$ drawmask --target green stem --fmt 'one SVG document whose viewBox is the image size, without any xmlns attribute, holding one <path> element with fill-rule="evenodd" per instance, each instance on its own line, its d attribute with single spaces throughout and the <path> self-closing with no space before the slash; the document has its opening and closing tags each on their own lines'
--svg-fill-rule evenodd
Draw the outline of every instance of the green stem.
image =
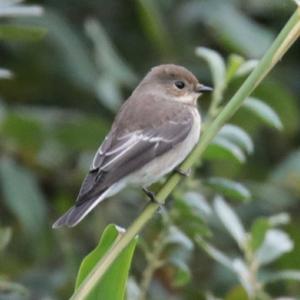
<svg viewBox="0 0 300 300">
<path fill-rule="evenodd" d="M 142 278 L 140 286 L 140 291 L 139 300 L 146 300 L 147 298 L 147 293 L 152 280 L 153 274 L 154 276 L 155 271 L 163 265 L 163 262 L 160 258 L 160 257 L 165 246 L 164 241 L 165 235 L 165 231 L 162 231 L 159 235 L 155 242 L 154 241 L 153 249 L 151 249 L 151 252 L 146 253 L 147 265 L 142 275 Z"/>
<path fill-rule="evenodd" d="M 300 9 L 299 7 L 286 24 L 271 46 L 252 73 L 249 76 L 236 93 L 216 118 L 212 121 L 203 134 L 198 145 L 181 166 L 182 170 L 187 170 L 195 164 L 201 157 L 203 153 L 220 129 L 225 123 L 239 108 L 245 100 L 288 50 L 293 43 L 297 40 L 300 34 Z M 71 299 L 81 300 L 85 299 L 92 289 L 103 276 L 114 261 L 135 236 L 142 230 L 145 225 L 152 217 L 160 205 L 157 203 L 150 203 L 141 214 L 137 218 L 122 237 L 112 247 L 106 254 L 97 264 L 89 275 L 72 297 Z M 157 199 L 159 203 L 164 204 L 166 199 L 179 183 L 181 178 L 178 174 L 173 174 L 166 182 L 157 195 Z"/>
</svg>

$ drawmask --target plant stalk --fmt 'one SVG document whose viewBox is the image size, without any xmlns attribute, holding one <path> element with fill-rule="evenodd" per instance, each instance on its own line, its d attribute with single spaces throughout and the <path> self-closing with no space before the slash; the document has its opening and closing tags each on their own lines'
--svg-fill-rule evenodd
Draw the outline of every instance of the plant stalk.
<svg viewBox="0 0 300 300">
<path fill-rule="evenodd" d="M 256 68 L 252 72 L 224 108 L 211 123 L 207 127 L 201 138 L 199 143 L 193 151 L 181 166 L 181 170 L 187 170 L 195 164 L 201 157 L 208 146 L 220 129 L 232 116 L 236 112 L 246 99 L 271 70 L 299 37 L 300 33 L 300 7 L 298 7 L 295 12 L 288 21 L 271 46 L 260 61 Z M 149 203 L 141 214 L 137 218 L 122 237 L 111 248 L 106 254 L 97 264 L 92 271 L 71 298 L 73 300 L 82 300 L 86 298 L 94 287 L 101 279 L 114 261 L 135 236 L 139 233 L 156 212 L 160 205 L 164 204 L 167 197 L 177 186 L 181 179 L 180 175 L 174 173 L 166 182 L 156 196 L 158 203 Z"/>
<path fill-rule="evenodd" d="M 147 298 L 147 293 L 153 276 L 156 270 L 162 266 L 163 262 L 160 258 L 162 252 L 165 246 L 164 241 L 163 241 L 165 237 L 165 233 L 166 232 L 162 231 L 154 243 L 152 251 L 146 254 L 147 261 L 147 265 L 142 275 L 142 279 L 140 285 L 140 291 L 139 300 L 146 300 Z"/>
</svg>

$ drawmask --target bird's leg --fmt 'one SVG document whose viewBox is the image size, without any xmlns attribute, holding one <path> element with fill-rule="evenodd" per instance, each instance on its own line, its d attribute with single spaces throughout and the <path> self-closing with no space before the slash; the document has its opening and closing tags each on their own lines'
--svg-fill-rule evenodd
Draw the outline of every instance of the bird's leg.
<svg viewBox="0 0 300 300">
<path fill-rule="evenodd" d="M 156 196 L 154 192 L 148 190 L 147 188 L 143 187 L 142 189 L 145 194 L 146 194 L 149 199 L 150 197 L 150 203 L 155 203 L 155 204 L 159 205 L 159 209 L 158 212 L 160 212 L 164 210 L 165 209 L 163 204 L 158 201 L 157 202 Z M 144 208 L 149 204 L 149 202 L 148 202 Z"/>
<path fill-rule="evenodd" d="M 189 168 L 189 169 L 185 171 L 183 170 L 179 167 L 178 167 L 174 169 L 174 171 L 181 175 L 185 177 L 189 177 L 191 174 L 191 168 Z"/>
<path fill-rule="evenodd" d="M 156 201 L 156 196 L 154 192 L 151 191 L 144 187 L 143 188 L 143 192 L 148 196 L 151 201 L 151 202 L 158 203 L 157 199 Z"/>
</svg>

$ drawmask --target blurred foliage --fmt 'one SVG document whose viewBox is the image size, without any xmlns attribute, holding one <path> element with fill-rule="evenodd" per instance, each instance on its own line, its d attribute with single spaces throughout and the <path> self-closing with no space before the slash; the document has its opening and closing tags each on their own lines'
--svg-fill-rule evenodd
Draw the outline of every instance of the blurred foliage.
<svg viewBox="0 0 300 300">
<path fill-rule="evenodd" d="M 293 1 L 246 0 L 150 1 L 146 0 L 126 1 L 78 1 L 40 0 L 24 4 L 14 0 L 1 0 L 0 5 L 0 280 L 0 299 L 66 299 L 71 295 L 80 261 L 96 245 L 100 234 L 108 223 L 116 223 L 126 228 L 144 207 L 142 194 L 135 189 L 129 189 L 104 203 L 80 225 L 74 229 L 57 231 L 51 229 L 52 222 L 73 203 L 84 175 L 89 166 L 93 154 L 109 129 L 115 112 L 121 103 L 151 66 L 166 62 L 182 64 L 192 70 L 202 82 L 207 83 L 212 78 L 215 89 L 212 105 L 203 97 L 200 104 L 203 118 L 207 121 L 213 118 L 255 65 L 293 10 Z M 297 66 L 300 51 L 298 42 L 232 120 L 220 132 L 205 154 L 205 161 L 194 170 L 194 175 L 179 186 L 166 208 L 149 224 L 140 238 L 131 269 L 127 292 L 129 300 L 142 299 L 248 299 L 253 290 L 273 299 L 285 296 L 300 298 L 299 272 L 300 268 L 299 211 L 300 186 L 299 121 L 300 70 Z"/>
</svg>

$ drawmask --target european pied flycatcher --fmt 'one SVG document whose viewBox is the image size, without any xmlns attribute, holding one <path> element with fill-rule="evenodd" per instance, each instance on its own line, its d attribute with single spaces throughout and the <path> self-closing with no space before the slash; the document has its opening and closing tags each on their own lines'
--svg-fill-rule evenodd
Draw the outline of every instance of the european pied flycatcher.
<svg viewBox="0 0 300 300">
<path fill-rule="evenodd" d="M 201 94 L 212 90 L 211 88 L 199 83 L 195 76 L 184 67 L 170 64 L 153 67 L 150 71 L 135 89 L 132 94 L 122 106 L 116 117 L 111 129 L 96 154 L 90 167 L 89 172 L 83 182 L 74 206 L 70 209 L 54 223 L 53 227 L 56 228 L 64 225 L 70 227 L 77 225 L 89 212 L 105 199 L 117 193 L 129 184 L 137 185 L 146 188 L 174 169 L 183 161 L 197 143 L 200 136 L 201 120 L 197 107 L 197 99 Z"/>
</svg>

